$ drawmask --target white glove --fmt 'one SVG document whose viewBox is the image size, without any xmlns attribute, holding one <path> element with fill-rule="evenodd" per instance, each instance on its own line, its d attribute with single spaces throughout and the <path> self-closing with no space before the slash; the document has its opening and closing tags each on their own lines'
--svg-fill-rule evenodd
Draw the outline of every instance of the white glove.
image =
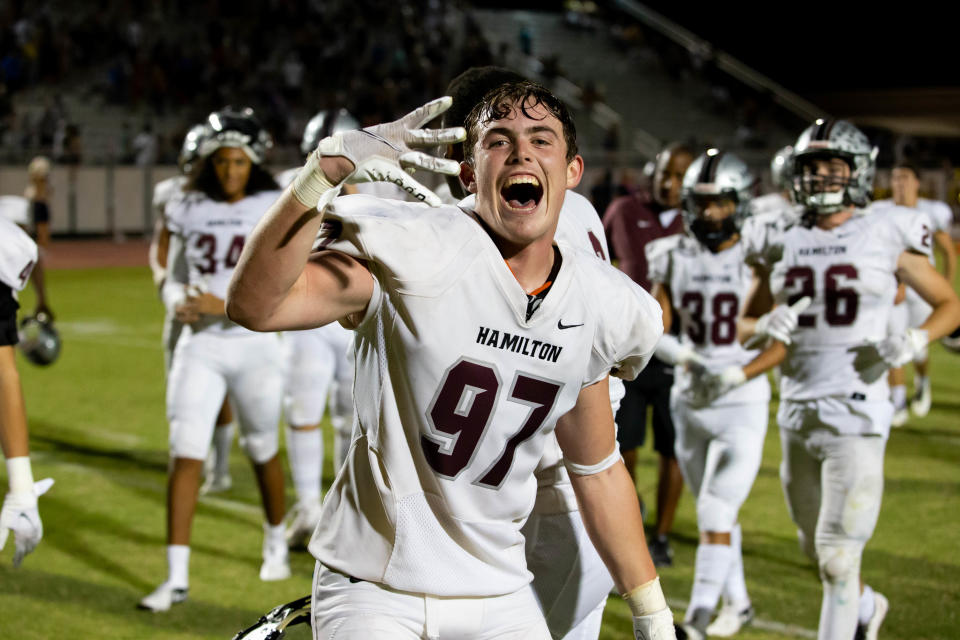
<svg viewBox="0 0 960 640">
<path fill-rule="evenodd" d="M 655 356 L 665 363 L 677 366 L 683 366 L 691 363 L 704 367 L 705 361 L 692 347 L 682 344 L 677 337 L 670 334 L 663 334 L 658 342 L 655 351 Z"/>
<path fill-rule="evenodd" d="M 448 96 L 431 101 L 396 121 L 359 130 L 344 131 L 322 139 L 317 149 L 308 156 L 305 166 L 297 175 L 293 184 L 293 191 L 299 201 L 306 205 L 319 204 L 324 193 L 339 185 L 332 185 L 319 168 L 320 157 L 341 156 L 351 161 L 356 169 L 344 179 L 343 183 L 384 182 L 394 183 L 415 198 L 434 206 L 442 204 L 440 198 L 411 177 L 410 173 L 418 169 L 458 176 L 460 169 L 458 161 L 434 157 L 421 151 L 413 151 L 412 147 L 427 148 L 464 141 L 466 134 L 465 128 L 459 127 L 433 130 L 420 128 L 452 106 L 452 98 Z"/>
<path fill-rule="evenodd" d="M 922 353 L 929 341 L 927 330 L 912 328 L 901 334 L 893 335 L 875 343 L 878 355 L 890 368 L 900 367 L 912 361 L 916 355 Z"/>
<path fill-rule="evenodd" d="M 732 364 L 718 373 L 711 373 L 695 378 L 693 389 L 693 403 L 697 406 L 706 406 L 721 396 L 746 382 L 746 376 L 742 368 Z"/>
<path fill-rule="evenodd" d="M 812 299 L 805 295 L 791 305 L 780 305 L 762 316 L 757 320 L 753 336 L 745 342 L 745 348 L 753 348 L 767 338 L 773 338 L 787 345 L 791 344 L 791 335 L 797 328 L 799 315 L 809 307 Z"/>
<path fill-rule="evenodd" d="M 44 494 L 54 483 L 53 479 L 48 478 L 35 482 L 31 492 L 8 493 L 5 497 L 0 515 L 0 551 L 4 548 L 8 535 L 12 531 L 14 535 L 15 545 L 15 550 L 13 558 L 13 567 L 19 567 L 26 555 L 33 551 L 42 538 L 43 532 L 42 522 L 39 515 L 37 503 L 38 497 Z"/>
<path fill-rule="evenodd" d="M 671 609 L 667 608 L 652 614 L 633 617 L 633 627 L 635 640 L 676 640 L 675 626 Z"/>
</svg>

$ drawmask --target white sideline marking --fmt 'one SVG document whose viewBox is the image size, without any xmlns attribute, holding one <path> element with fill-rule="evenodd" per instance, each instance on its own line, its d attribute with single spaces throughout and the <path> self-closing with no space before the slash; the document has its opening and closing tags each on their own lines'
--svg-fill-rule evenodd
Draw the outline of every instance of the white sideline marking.
<svg viewBox="0 0 960 640">
<path fill-rule="evenodd" d="M 816 630 L 812 630 L 795 625 L 764 619 L 757 617 L 749 625 L 761 630 L 774 632 L 793 637 L 816 639 L 818 634 Z M 688 601 L 668 597 L 667 601 L 671 608 L 685 610 L 688 606 Z"/>
</svg>

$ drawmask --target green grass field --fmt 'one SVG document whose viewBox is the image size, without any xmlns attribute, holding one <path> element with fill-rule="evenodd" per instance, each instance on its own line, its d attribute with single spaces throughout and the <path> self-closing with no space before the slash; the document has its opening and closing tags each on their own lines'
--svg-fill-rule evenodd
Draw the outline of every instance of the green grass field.
<svg viewBox="0 0 960 640">
<path fill-rule="evenodd" d="M 233 489 L 214 498 L 202 498 L 194 525 L 190 600 L 163 615 L 135 610 L 136 601 L 165 578 L 164 509 L 167 454 L 161 338 L 162 311 L 146 268 L 50 271 L 48 284 L 65 346 L 61 359 L 48 369 L 19 360 L 28 409 L 34 476 L 56 478 L 55 486 L 40 502 L 46 532 L 42 543 L 18 571 L 11 568 L 12 540 L 0 555 L 0 638 L 137 638 L 226 639 L 271 607 L 309 592 L 313 561 L 306 553 L 293 554 L 294 578 L 280 583 L 259 582 L 261 512 L 252 474 L 238 448 L 232 458 Z M 886 488 L 880 522 L 865 554 L 863 577 L 890 598 L 891 608 L 880 637 L 912 639 L 957 638 L 960 625 L 960 556 L 955 537 L 960 515 L 960 357 L 933 346 L 934 407 L 929 416 L 893 431 L 887 451 Z M 821 588 L 815 571 L 801 554 L 783 502 L 777 472 L 780 456 L 777 429 L 770 425 L 761 472 L 741 515 L 748 586 L 761 623 L 740 633 L 746 639 L 810 637 L 817 625 Z M 679 615 L 689 594 L 696 537 L 693 499 L 685 494 L 674 531 L 675 567 L 661 571 L 664 588 Z M 612 598 L 606 611 L 602 639 L 632 638 L 628 611 L 619 598 Z M 640 488 L 652 501 L 655 487 L 655 457 L 647 451 L 642 457 Z M 27 291 L 22 304 L 29 311 L 32 299 Z M 328 465 L 325 482 L 333 475 Z"/>
</svg>

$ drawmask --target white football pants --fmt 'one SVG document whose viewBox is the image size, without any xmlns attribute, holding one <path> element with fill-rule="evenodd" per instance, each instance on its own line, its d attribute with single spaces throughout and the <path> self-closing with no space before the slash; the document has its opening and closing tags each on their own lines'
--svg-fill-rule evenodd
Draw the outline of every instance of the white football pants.
<svg viewBox="0 0 960 640">
<path fill-rule="evenodd" d="M 383 585 L 353 579 L 325 567 L 318 562 L 314 574 L 312 616 L 313 640 L 550 640 L 550 635 L 530 585 L 511 594 L 473 598 L 459 597 L 440 597 L 393 590 Z"/>
</svg>

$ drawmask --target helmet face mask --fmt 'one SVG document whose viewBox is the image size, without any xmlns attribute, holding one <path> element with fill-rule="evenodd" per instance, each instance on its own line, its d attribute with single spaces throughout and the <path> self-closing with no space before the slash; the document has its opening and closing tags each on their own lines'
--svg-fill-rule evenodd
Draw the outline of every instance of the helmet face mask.
<svg viewBox="0 0 960 640">
<path fill-rule="evenodd" d="M 694 160 L 684 175 L 682 194 L 682 214 L 689 233 L 710 250 L 715 252 L 727 240 L 739 232 L 741 224 L 749 213 L 749 206 L 756 180 L 744 163 L 734 155 L 715 149 L 711 149 Z"/>
<path fill-rule="evenodd" d="M 818 119 L 815 123 L 802 132 L 794 147 L 791 188 L 795 201 L 803 206 L 806 211 L 818 215 L 828 215 L 854 207 L 866 207 L 871 198 L 877 151 L 877 147 L 872 147 L 864 134 L 848 121 Z"/>
</svg>

